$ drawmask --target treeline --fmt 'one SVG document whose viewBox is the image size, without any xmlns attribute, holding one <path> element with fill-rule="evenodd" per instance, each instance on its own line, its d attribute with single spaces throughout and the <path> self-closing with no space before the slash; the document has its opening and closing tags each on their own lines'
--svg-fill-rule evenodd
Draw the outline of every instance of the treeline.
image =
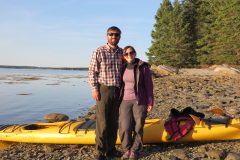
<svg viewBox="0 0 240 160">
<path fill-rule="evenodd" d="M 160 65 L 165 64 L 177 67 L 196 67 L 200 65 L 224 64 L 235 65 L 240 65 L 240 0 L 184 0 L 180 2 L 176 0 L 172 3 L 168 0 L 163 0 L 159 8 L 155 17 L 156 21 L 154 25 L 155 30 L 153 30 L 151 34 L 152 40 L 152 45 L 146 53 L 150 64 Z"/>
<path fill-rule="evenodd" d="M 81 70 L 88 71 L 88 67 L 78 68 L 73 68 L 65 67 L 61 68 L 49 67 L 42 67 L 28 66 L 12 66 L 4 65 L 0 65 L 0 68 L 4 68 L 19 69 L 41 69 L 56 70 Z"/>
</svg>

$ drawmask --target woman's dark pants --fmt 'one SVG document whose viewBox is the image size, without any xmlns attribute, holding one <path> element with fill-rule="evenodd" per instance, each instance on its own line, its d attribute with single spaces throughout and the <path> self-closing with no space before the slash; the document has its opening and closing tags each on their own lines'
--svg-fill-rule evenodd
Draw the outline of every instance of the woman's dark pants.
<svg viewBox="0 0 240 160">
<path fill-rule="evenodd" d="M 138 105 L 138 104 L 136 100 L 123 100 L 120 106 L 119 127 L 119 134 L 124 152 L 128 150 L 132 151 L 133 152 L 138 152 L 142 150 L 143 146 L 143 128 L 147 114 L 147 106 L 142 105 Z"/>
</svg>

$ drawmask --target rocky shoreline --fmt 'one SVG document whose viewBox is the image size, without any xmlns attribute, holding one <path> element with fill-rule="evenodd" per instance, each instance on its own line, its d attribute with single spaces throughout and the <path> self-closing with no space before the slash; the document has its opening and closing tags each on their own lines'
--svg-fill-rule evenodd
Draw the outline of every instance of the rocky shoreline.
<svg viewBox="0 0 240 160">
<path fill-rule="evenodd" d="M 154 105 L 153 111 L 148 113 L 148 119 L 167 119 L 172 108 L 180 110 L 190 106 L 196 111 L 204 113 L 205 117 L 222 118 L 222 116 L 211 114 L 205 111 L 209 109 L 218 108 L 224 110 L 224 112 L 235 118 L 240 118 L 239 114 L 240 104 L 240 76 L 228 77 L 230 76 L 215 76 L 212 74 L 190 74 L 192 75 L 184 74 L 176 74 L 178 75 L 164 76 L 160 76 L 153 79 L 154 87 L 155 104 Z M 140 154 L 139 159 L 143 160 L 147 159 L 158 160 L 205 160 L 210 159 L 233 160 L 240 160 L 240 140 L 234 140 L 232 141 L 212 141 L 208 142 L 204 141 L 198 142 L 185 142 L 153 144 L 146 144 Z M 92 145 L 66 145 L 34 144 L 14 143 L 9 147 L 0 151 L 0 160 L 15 159 L 13 160 L 28 159 L 41 159 L 45 160 L 52 159 L 74 160 L 81 159 L 93 159 L 95 152 L 95 147 Z M 91 111 L 85 115 L 77 118 L 80 120 L 87 120 L 95 118 L 95 110 L 94 107 L 89 109 Z M 122 152 L 121 145 L 115 145 L 118 151 Z M 107 157 L 107 159 L 120 159 L 120 157 Z"/>
</svg>

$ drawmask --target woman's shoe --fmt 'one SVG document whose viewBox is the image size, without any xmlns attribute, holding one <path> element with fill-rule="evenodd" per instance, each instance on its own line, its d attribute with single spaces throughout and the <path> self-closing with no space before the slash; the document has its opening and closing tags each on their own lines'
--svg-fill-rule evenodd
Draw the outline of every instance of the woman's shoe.
<svg viewBox="0 0 240 160">
<path fill-rule="evenodd" d="M 128 150 L 123 154 L 123 156 L 121 158 L 122 160 L 130 158 L 129 157 L 131 152 Z"/>
<path fill-rule="evenodd" d="M 138 158 L 137 153 L 135 152 L 130 152 L 129 159 L 132 160 L 137 160 Z"/>
</svg>

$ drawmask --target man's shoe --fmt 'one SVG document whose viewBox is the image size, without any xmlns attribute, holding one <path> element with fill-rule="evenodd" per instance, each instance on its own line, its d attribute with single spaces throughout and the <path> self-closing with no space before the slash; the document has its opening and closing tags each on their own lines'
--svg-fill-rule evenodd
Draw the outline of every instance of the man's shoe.
<svg viewBox="0 0 240 160">
<path fill-rule="evenodd" d="M 123 154 L 119 151 L 115 149 L 112 150 L 106 153 L 106 156 L 113 157 L 121 157 L 122 155 Z"/>
<path fill-rule="evenodd" d="M 104 160 L 105 158 L 105 156 L 101 154 L 97 154 L 96 156 L 95 154 L 94 160 Z"/>
</svg>

